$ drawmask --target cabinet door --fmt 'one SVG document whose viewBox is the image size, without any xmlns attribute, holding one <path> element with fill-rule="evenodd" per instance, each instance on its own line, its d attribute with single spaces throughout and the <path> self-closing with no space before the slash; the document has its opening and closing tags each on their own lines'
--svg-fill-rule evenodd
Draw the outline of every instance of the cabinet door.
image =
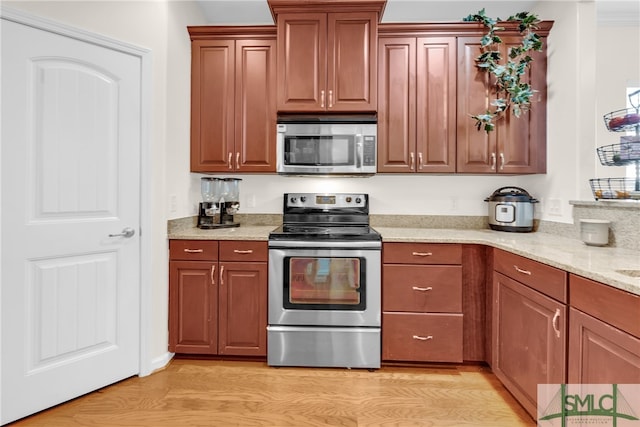
<svg viewBox="0 0 640 427">
<path fill-rule="evenodd" d="M 490 108 L 488 81 L 488 73 L 478 71 L 475 60 L 480 53 L 480 41 L 478 37 L 459 37 L 457 53 L 458 57 L 457 104 L 457 172 L 466 173 L 495 173 L 497 161 L 495 143 L 495 132 L 489 133 L 476 129 L 474 120 L 470 116 L 485 112 Z"/>
<path fill-rule="evenodd" d="M 336 111 L 377 111 L 377 13 L 373 12 L 328 13 L 327 62 L 327 79 L 325 98 L 327 110 Z"/>
<path fill-rule="evenodd" d="M 480 53 L 480 40 L 475 37 L 459 37 L 458 42 L 458 100 L 457 113 L 458 117 L 457 134 L 457 171 L 464 173 L 546 173 L 546 51 L 530 53 L 533 61 L 529 72 L 525 78 L 537 91 L 531 103 L 532 107 L 530 112 L 524 112 L 519 119 L 509 112 L 497 121 L 495 130 L 489 133 L 475 128 L 475 121 L 469 117 L 493 109 L 489 102 L 497 96 L 488 86 L 489 74 L 478 70 L 475 60 Z M 506 58 L 509 46 L 517 43 L 517 38 L 502 35 L 501 55 Z"/>
<path fill-rule="evenodd" d="M 229 153 L 234 152 L 234 40 L 197 40 L 192 42 L 191 134 L 191 172 L 227 172 L 232 166 Z"/>
<path fill-rule="evenodd" d="M 277 17 L 278 34 L 277 65 L 278 69 L 277 100 L 277 111 L 324 111 L 326 103 L 325 93 L 326 79 L 326 54 L 327 18 L 326 13 L 281 13 Z"/>
<path fill-rule="evenodd" d="M 560 384 L 566 382 L 565 362 L 566 350 L 566 306 L 516 281 L 496 272 L 494 276 L 493 289 L 493 316 L 492 369 L 496 375 L 528 412 L 531 416 L 536 417 L 537 384 Z"/>
<path fill-rule="evenodd" d="M 568 381 L 568 383 L 593 384 L 600 383 L 607 384 L 640 384 L 640 339 L 571 307 L 570 314 Z"/>
<path fill-rule="evenodd" d="M 217 354 L 217 309 L 218 305 L 217 290 L 215 279 L 216 262 L 192 261 L 169 261 L 169 350 L 176 353 Z"/>
<path fill-rule="evenodd" d="M 275 90 L 276 82 L 276 40 L 237 40 L 235 58 L 236 89 L 235 110 L 235 151 L 232 156 L 235 163 L 235 170 L 239 172 L 275 172 L 275 164 L 276 152 L 275 144 L 276 134 L 276 96 Z"/>
<path fill-rule="evenodd" d="M 252 263 L 220 262 L 220 278 L 219 295 L 220 299 L 219 334 L 219 353 L 225 355 L 243 355 L 266 356 L 267 296 L 267 263 Z"/>
<path fill-rule="evenodd" d="M 500 119 L 496 128 L 497 147 L 496 151 L 498 156 L 496 169 L 498 173 L 546 173 L 546 51 L 528 53 L 533 59 L 529 71 L 523 80 L 530 84 L 536 91 L 531 101 L 531 110 L 523 112 L 518 119 L 510 112 Z M 517 38 L 503 37 L 504 56 L 510 47 L 519 43 Z"/>
<path fill-rule="evenodd" d="M 378 151 L 377 166 L 378 172 L 388 173 L 392 172 L 407 173 L 415 170 L 416 106 L 415 86 L 416 72 L 416 39 L 412 37 L 405 38 L 393 37 L 384 37 L 379 39 L 378 126 Z"/>
<path fill-rule="evenodd" d="M 417 39 L 417 81 L 416 88 L 417 92 L 416 103 L 416 166 L 417 172 L 449 173 L 456 172 L 456 38 L 446 38 L 422 37 Z"/>
</svg>

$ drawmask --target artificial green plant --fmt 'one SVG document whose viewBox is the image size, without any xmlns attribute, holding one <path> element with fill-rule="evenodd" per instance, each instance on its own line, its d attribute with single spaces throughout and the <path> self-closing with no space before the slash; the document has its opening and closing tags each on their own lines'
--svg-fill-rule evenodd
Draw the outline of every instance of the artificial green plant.
<svg viewBox="0 0 640 427">
<path fill-rule="evenodd" d="M 518 30 L 522 36 L 521 43 L 510 48 L 507 57 L 503 58 L 500 52 L 501 39 L 497 32 L 505 28 L 499 26 L 500 18 L 491 18 L 487 16 L 483 7 L 478 13 L 467 16 L 463 21 L 474 21 L 482 23 L 489 31 L 481 37 L 481 54 L 476 58 L 477 68 L 491 74 L 490 80 L 495 87 L 496 97 L 491 103 L 492 108 L 483 113 L 471 116 L 476 122 L 476 126 L 478 130 L 484 129 L 487 133 L 493 131 L 495 127 L 495 121 L 509 110 L 517 117 L 530 108 L 530 102 L 535 90 L 526 82 L 521 81 L 533 59 L 527 53 L 531 51 L 541 51 L 543 45 L 541 39 L 534 31 L 540 21 L 536 15 L 528 12 L 521 12 L 509 17 L 506 22 L 518 22 Z"/>
</svg>

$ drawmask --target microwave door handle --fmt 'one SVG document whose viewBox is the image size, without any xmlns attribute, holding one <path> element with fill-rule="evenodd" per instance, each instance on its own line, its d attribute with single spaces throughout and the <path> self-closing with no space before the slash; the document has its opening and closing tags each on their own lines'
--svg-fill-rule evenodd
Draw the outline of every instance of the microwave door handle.
<svg viewBox="0 0 640 427">
<path fill-rule="evenodd" d="M 364 139 L 363 135 L 357 135 L 356 138 L 357 138 L 356 145 L 356 165 L 357 169 L 361 169 L 362 168 L 363 160 L 363 139 Z"/>
</svg>

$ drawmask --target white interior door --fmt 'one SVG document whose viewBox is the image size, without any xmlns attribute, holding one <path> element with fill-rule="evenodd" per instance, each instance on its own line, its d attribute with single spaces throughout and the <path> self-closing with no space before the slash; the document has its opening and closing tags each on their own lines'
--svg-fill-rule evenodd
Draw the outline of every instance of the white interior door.
<svg viewBox="0 0 640 427">
<path fill-rule="evenodd" d="M 1 84 L 2 105 L 1 186 L 2 220 L 1 253 L 1 423 L 7 423 L 138 373 L 140 345 L 140 213 L 141 66 L 139 57 L 95 44 L 2 19 Z"/>
</svg>

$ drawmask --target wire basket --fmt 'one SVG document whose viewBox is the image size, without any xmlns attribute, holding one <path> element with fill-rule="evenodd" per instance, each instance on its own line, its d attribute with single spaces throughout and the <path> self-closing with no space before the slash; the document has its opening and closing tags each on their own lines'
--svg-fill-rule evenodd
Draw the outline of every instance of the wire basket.
<svg viewBox="0 0 640 427">
<path fill-rule="evenodd" d="M 624 138 L 628 138 L 629 141 L 598 147 L 596 151 L 601 164 L 607 166 L 625 166 L 640 161 L 640 137 L 621 137 Z"/>
<path fill-rule="evenodd" d="M 624 132 L 636 130 L 637 127 L 640 127 L 640 115 L 637 109 L 633 108 L 627 108 L 608 113 L 603 116 L 607 129 L 611 131 L 620 132 Z"/>
<path fill-rule="evenodd" d="M 640 191 L 635 191 L 635 179 L 631 178 L 597 178 L 597 179 L 589 179 L 593 194 L 596 200 L 603 199 L 640 199 Z"/>
</svg>

